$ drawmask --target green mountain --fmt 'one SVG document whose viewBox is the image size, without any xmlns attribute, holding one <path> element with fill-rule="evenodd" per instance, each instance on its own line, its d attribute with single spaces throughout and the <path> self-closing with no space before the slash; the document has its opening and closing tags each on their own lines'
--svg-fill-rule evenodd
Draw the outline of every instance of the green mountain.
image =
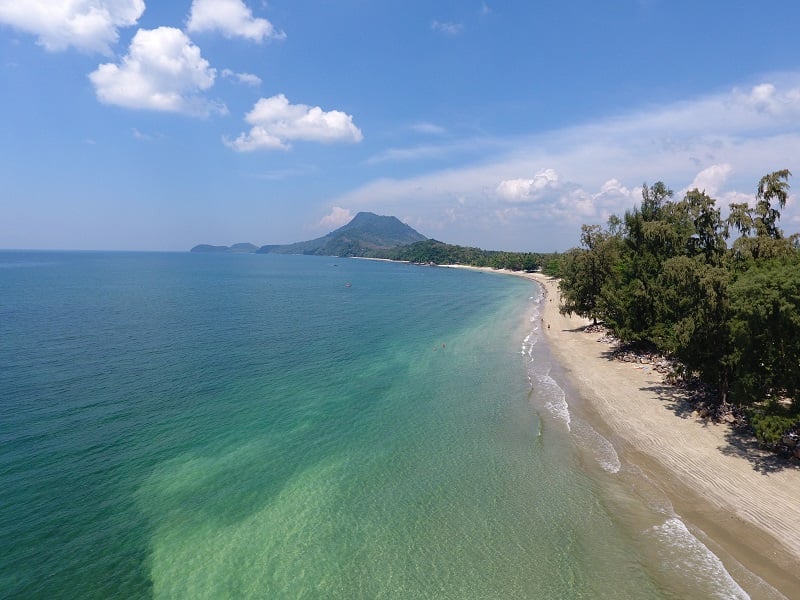
<svg viewBox="0 0 800 600">
<path fill-rule="evenodd" d="M 381 216 L 367 212 L 360 212 L 347 224 L 324 236 L 312 240 L 279 246 L 271 245 L 261 247 L 257 253 L 302 254 L 333 256 L 371 256 L 386 250 L 428 239 L 394 216 Z"/>
</svg>

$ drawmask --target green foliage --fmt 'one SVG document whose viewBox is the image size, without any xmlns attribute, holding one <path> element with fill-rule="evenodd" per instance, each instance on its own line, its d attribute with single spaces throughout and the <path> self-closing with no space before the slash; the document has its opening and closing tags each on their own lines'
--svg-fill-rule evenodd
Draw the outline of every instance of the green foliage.
<svg viewBox="0 0 800 600">
<path fill-rule="evenodd" d="M 560 266 L 562 303 L 560 310 L 564 314 L 575 314 L 594 319 L 603 318 L 603 309 L 601 291 L 614 275 L 614 267 L 619 258 L 621 242 L 619 237 L 603 230 L 598 225 L 590 226 L 582 226 L 581 242 L 583 247 L 570 250 L 564 255 Z"/>
<path fill-rule="evenodd" d="M 729 325 L 733 343 L 732 363 L 741 374 L 736 381 L 736 388 L 742 398 L 759 399 L 771 393 L 792 398 L 800 409 L 800 299 L 800 258 L 796 256 L 760 261 L 738 277 L 737 281 L 731 286 L 731 301 L 732 313 Z"/>
<path fill-rule="evenodd" d="M 547 275 L 553 277 L 560 277 L 562 272 L 563 255 L 559 253 L 553 253 L 551 254 L 542 255 L 543 264 L 542 267 L 542 272 Z"/>
<path fill-rule="evenodd" d="M 734 243 L 732 256 L 734 268 L 742 270 L 749 268 L 753 261 L 791 255 L 796 253 L 796 236 L 786 237 L 779 227 L 780 213 L 778 209 L 784 207 L 788 197 L 789 184 L 787 180 L 791 173 L 785 169 L 768 174 L 761 178 L 757 187 L 756 204 L 752 207 L 745 203 L 731 204 L 728 225 L 738 230 L 741 235 Z M 773 204 L 777 200 L 777 209 Z"/>
<path fill-rule="evenodd" d="M 727 357 L 730 346 L 727 321 L 729 313 L 728 288 L 730 276 L 726 270 L 705 262 L 702 255 L 692 257 L 686 256 L 673 257 L 665 261 L 656 285 L 660 291 L 657 307 L 657 325 L 652 328 L 651 342 L 663 351 L 676 357 L 692 372 L 698 373 L 702 379 L 726 389 L 729 370 Z"/>
<path fill-rule="evenodd" d="M 439 265 L 454 264 L 512 270 L 517 271 L 534 271 L 540 268 L 543 262 L 542 255 L 531 253 L 520 253 L 482 250 L 478 248 L 461 246 L 449 244 L 431 239 L 388 250 L 370 252 L 368 256 L 378 258 L 386 258 L 394 260 L 402 260 L 416 263 L 435 264 Z"/>
<path fill-rule="evenodd" d="M 731 397 L 740 404 L 756 404 L 768 397 L 790 399 L 794 410 L 800 410 L 800 256 L 798 236 L 785 237 L 777 222 L 788 197 L 788 169 L 765 175 L 758 184 L 755 205 L 733 204 L 728 219 L 723 220 L 714 200 L 704 192 L 692 189 L 679 201 L 673 200 L 673 192 L 661 182 L 643 187 L 641 203 L 620 217 L 611 217 L 605 230 L 595 225 L 582 227 L 581 246 L 562 255 L 557 269 L 561 278 L 562 311 L 602 319 L 622 340 L 646 343 L 679 359 L 689 371 L 717 389 L 721 400 Z M 730 230 L 736 230 L 740 235 L 729 248 Z"/>
<path fill-rule="evenodd" d="M 770 446 L 777 444 L 787 432 L 800 422 L 800 415 L 776 414 L 774 412 L 766 412 L 758 410 L 753 410 L 748 416 L 748 420 L 754 431 L 756 437 L 762 444 Z"/>
</svg>

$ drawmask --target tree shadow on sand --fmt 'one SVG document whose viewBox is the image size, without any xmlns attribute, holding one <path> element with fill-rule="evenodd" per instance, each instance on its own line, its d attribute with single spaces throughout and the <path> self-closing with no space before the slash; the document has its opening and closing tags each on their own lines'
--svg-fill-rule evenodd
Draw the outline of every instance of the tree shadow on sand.
<svg viewBox="0 0 800 600">
<path fill-rule="evenodd" d="M 800 470 L 800 465 L 797 460 L 785 455 L 763 449 L 749 430 L 739 428 L 723 423 L 718 424 L 726 429 L 724 436 L 727 444 L 717 448 L 723 455 L 739 457 L 749 462 L 754 470 L 760 473 L 765 474 L 791 469 Z M 694 392 L 666 384 L 643 387 L 641 390 L 654 394 L 666 409 L 670 410 L 677 416 L 684 419 L 692 419 L 701 426 L 706 427 L 715 422 L 709 417 L 702 417 L 697 413 L 698 403 L 691 401 Z"/>
<path fill-rule="evenodd" d="M 672 412 L 677 416 L 683 419 L 693 419 L 703 427 L 707 427 L 711 421 L 708 417 L 702 417 L 696 414 L 698 407 L 696 403 L 696 398 L 693 391 L 681 388 L 664 383 L 665 384 L 656 384 L 640 388 L 643 391 L 655 395 L 664 407 Z"/>
<path fill-rule="evenodd" d="M 736 430 L 731 428 L 725 434 L 727 445 L 718 447 L 724 455 L 741 457 L 751 463 L 753 469 L 764 475 L 789 469 L 800 470 L 800 465 L 797 460 L 785 455 L 765 450 L 759 446 L 758 442 L 749 432 Z"/>
<path fill-rule="evenodd" d="M 793 458 L 789 455 L 762 449 L 750 430 L 723 423 L 717 423 L 726 428 L 725 435 L 726 444 L 717 448 L 724 455 L 739 457 L 749 462 L 755 471 L 765 474 L 791 469 L 800 471 L 800 460 Z M 708 399 L 705 399 L 695 390 L 678 387 L 667 383 L 655 383 L 639 389 L 655 396 L 663 407 L 682 419 L 691 419 L 704 428 L 715 423 L 710 416 L 701 416 L 701 410 L 707 406 Z M 613 346 L 601 351 L 601 356 L 610 362 L 620 362 Z M 586 325 L 572 329 L 564 329 L 563 332 L 576 333 L 584 333 L 593 325 Z M 641 365 L 643 369 L 653 369 L 652 365 L 646 363 Z M 658 373 L 653 370 L 652 375 L 660 377 Z"/>
</svg>

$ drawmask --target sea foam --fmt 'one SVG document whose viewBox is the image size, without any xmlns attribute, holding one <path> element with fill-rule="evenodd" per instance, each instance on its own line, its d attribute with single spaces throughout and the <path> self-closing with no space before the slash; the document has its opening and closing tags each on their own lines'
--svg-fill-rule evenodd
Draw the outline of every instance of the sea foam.
<svg viewBox="0 0 800 600">
<path fill-rule="evenodd" d="M 706 598 L 716 598 L 721 600 L 742 599 L 742 600 L 751 598 L 731 576 L 719 558 L 689 530 L 680 518 L 673 517 L 666 520 L 662 525 L 654 526 L 649 533 L 658 540 L 662 564 L 670 570 L 674 570 L 694 579 L 697 585 L 695 589 L 703 589 L 707 591 Z"/>
<path fill-rule="evenodd" d="M 591 454 L 604 471 L 613 474 L 619 473 L 621 467 L 621 463 L 618 455 L 612 443 L 598 432 L 590 425 L 584 421 L 580 420 L 572 423 L 571 430 L 575 437 L 577 444 Z"/>
</svg>

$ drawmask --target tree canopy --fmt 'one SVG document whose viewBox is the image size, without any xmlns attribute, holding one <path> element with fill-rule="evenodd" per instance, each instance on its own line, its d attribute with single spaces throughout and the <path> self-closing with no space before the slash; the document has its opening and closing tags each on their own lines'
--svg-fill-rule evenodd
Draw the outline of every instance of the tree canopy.
<svg viewBox="0 0 800 600">
<path fill-rule="evenodd" d="M 787 237 L 778 224 L 788 198 L 790 172 L 785 169 L 766 174 L 757 184 L 754 202 L 730 204 L 727 219 L 706 191 L 690 190 L 679 201 L 663 182 L 643 186 L 641 203 L 620 217 L 612 216 L 605 228 L 598 225 L 583 225 L 580 246 L 565 253 L 558 259 L 563 311 L 602 321 L 623 341 L 642 342 L 679 360 L 687 372 L 716 389 L 719 400 L 749 406 L 754 412 L 753 422 L 776 423 L 764 415 L 781 412 L 784 425 L 800 421 L 800 253 L 797 234 Z"/>
</svg>

